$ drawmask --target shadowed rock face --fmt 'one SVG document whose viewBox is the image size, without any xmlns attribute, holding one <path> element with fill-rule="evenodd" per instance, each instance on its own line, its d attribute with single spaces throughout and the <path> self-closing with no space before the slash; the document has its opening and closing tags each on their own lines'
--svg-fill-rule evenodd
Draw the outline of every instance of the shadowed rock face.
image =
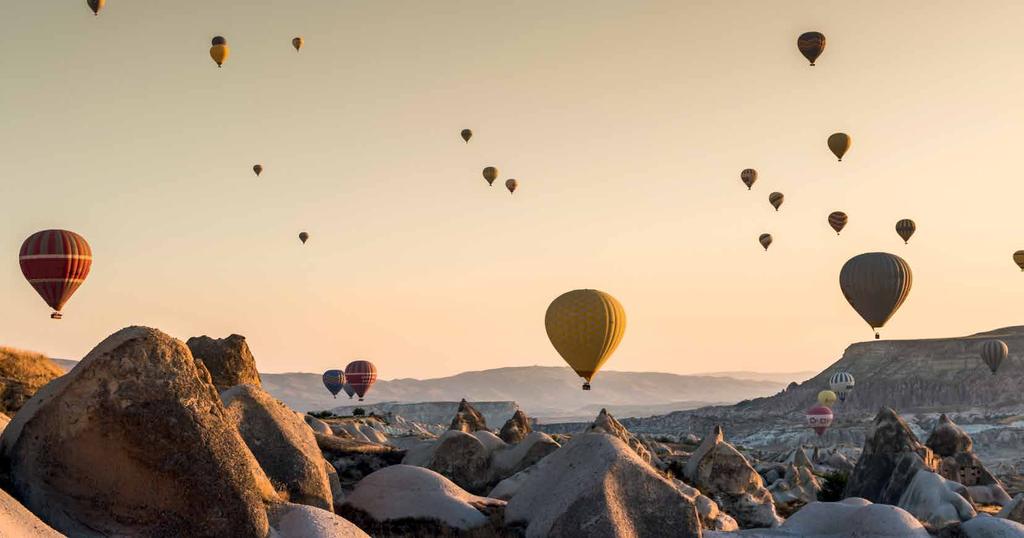
<svg viewBox="0 0 1024 538">
<path fill-rule="evenodd" d="M 477 431 L 488 431 L 488 427 L 484 418 L 475 408 L 464 399 L 462 399 L 459 405 L 458 409 L 449 429 L 469 433 Z"/>
<path fill-rule="evenodd" d="M 615 436 L 624 442 L 642 459 L 646 462 L 659 466 L 661 465 L 660 460 L 655 456 L 651 452 L 645 444 L 628 430 L 605 409 L 602 409 L 594 421 L 585 431 L 592 432 L 604 433 Z"/>
<path fill-rule="evenodd" d="M 234 334 L 226 338 L 220 339 L 214 339 L 207 336 L 194 337 L 187 340 L 187 345 L 195 358 L 202 361 L 207 369 L 217 390 L 221 392 L 231 387 L 242 384 L 247 384 L 261 387 L 261 381 L 256 368 L 255 360 L 243 336 Z"/>
<path fill-rule="evenodd" d="M 527 435 L 533 431 L 528 418 L 524 412 L 517 410 L 513 416 L 502 427 L 499 434 L 500 438 L 507 443 L 517 443 L 523 440 Z"/>
<path fill-rule="evenodd" d="M 30 399 L 0 437 L 0 462 L 9 475 L 11 492 L 34 513 L 57 530 L 71 536 L 266 536 L 268 525 L 264 502 L 278 501 L 272 487 L 230 420 L 215 390 L 203 380 L 188 349 L 180 342 L 154 329 L 131 327 L 117 332 L 99 345 L 70 373 L 44 387 Z"/>
<path fill-rule="evenodd" d="M 941 457 L 953 456 L 958 453 L 965 452 L 971 452 L 973 449 L 973 442 L 970 436 L 960 428 L 950 419 L 942 413 L 937 424 L 927 439 L 926 444 L 934 453 Z"/>
<path fill-rule="evenodd" d="M 62 375 L 63 371 L 48 358 L 40 354 L 13 349 L 0 347 L 0 412 L 12 417 L 35 392 L 44 385 Z"/>
<path fill-rule="evenodd" d="M 863 451 L 849 479 L 844 493 L 844 497 L 860 497 L 876 503 L 896 505 L 918 470 L 937 471 L 941 461 L 930 449 L 920 443 L 907 424 L 891 408 L 882 408 L 876 417 L 871 431 L 865 443 Z"/>
</svg>

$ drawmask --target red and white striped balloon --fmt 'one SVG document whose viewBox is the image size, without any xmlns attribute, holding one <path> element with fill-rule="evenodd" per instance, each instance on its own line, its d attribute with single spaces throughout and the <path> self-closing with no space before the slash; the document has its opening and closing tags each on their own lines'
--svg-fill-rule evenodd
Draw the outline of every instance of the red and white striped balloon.
<svg viewBox="0 0 1024 538">
<path fill-rule="evenodd" d="M 813 429 L 819 436 L 823 435 L 827 429 L 831 426 L 834 418 L 832 411 L 828 407 L 822 406 L 815 406 L 806 411 L 806 417 L 807 425 Z"/>
<path fill-rule="evenodd" d="M 61 311 L 63 307 L 88 276 L 92 261 L 92 252 L 90 246 L 82 236 L 68 230 L 45 230 L 33 234 L 23 242 L 19 256 L 19 261 L 24 276 L 42 298 L 54 311 L 50 316 L 54 319 L 62 319 Z"/>
<path fill-rule="evenodd" d="M 363 401 L 365 395 L 377 379 L 377 371 L 374 365 L 368 361 L 362 360 L 357 360 L 348 364 L 345 369 L 345 376 L 346 382 L 354 391 L 359 397 L 359 401 Z"/>
</svg>

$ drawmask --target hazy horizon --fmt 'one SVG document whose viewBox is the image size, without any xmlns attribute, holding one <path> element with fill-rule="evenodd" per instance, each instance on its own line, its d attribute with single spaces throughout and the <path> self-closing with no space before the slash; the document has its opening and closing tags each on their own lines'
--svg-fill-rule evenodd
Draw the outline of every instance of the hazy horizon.
<svg viewBox="0 0 1024 538">
<path fill-rule="evenodd" d="M 1014 37 L 1024 4 L 1012 2 L 730 2 L 523 1 L 510 5 L 454 0 L 440 4 L 406 1 L 344 5 L 329 0 L 225 2 L 145 3 L 111 0 L 98 18 L 82 4 L 23 2 L 6 5 L 0 31 L 1 111 L 7 123 L 0 131 L 0 196 L 5 201 L 0 268 L 0 344 L 78 360 L 108 335 L 127 325 L 151 325 L 176 337 L 246 335 L 262 372 L 322 371 L 362 357 L 376 363 L 381 379 L 441 377 L 464 371 L 527 365 L 563 366 L 544 333 L 543 312 L 554 297 L 574 288 L 598 288 L 618 298 L 628 315 L 625 337 L 606 369 L 687 374 L 708 370 L 819 371 L 873 333 L 845 302 L 836 282 L 842 262 L 864 251 L 887 251 L 905 257 L 914 271 L 914 289 L 882 333 L 884 340 L 959 336 L 1024 323 L 1017 312 L 1024 286 L 1010 254 L 1023 247 L 1016 204 L 1024 193 L 1013 148 L 1024 118 Z M 84 235 L 95 253 L 92 273 L 57 321 L 21 275 L 16 254 L 27 235 L 45 228 L 66 228 Z M 813 69 L 796 50 L 796 37 L 808 29 L 826 33 L 829 45 Z M 487 164 L 520 181 L 516 195 L 485 183 L 479 172 Z M 852 135 L 852 150 L 838 164 L 824 142 L 836 130 Z M 226 36 L 233 54 L 221 70 L 207 53 L 214 35 Z M 892 228 L 900 217 L 917 221 L 917 235 L 905 246 Z M 838 238 L 825 221 L 834 209 L 848 212 L 851 222 Z M 751 166 L 761 174 L 752 192 L 740 183 L 739 172 Z M 766 254 L 756 242 L 760 232 L 772 232 L 775 242 Z M 779 213 L 766 200 L 776 189 L 787 195 Z M 466 126 L 476 134 L 467 146 L 458 136 Z M 295 35 L 306 38 L 301 54 L 290 47 Z M 266 168 L 258 180 L 250 169 L 257 162 Z"/>
</svg>

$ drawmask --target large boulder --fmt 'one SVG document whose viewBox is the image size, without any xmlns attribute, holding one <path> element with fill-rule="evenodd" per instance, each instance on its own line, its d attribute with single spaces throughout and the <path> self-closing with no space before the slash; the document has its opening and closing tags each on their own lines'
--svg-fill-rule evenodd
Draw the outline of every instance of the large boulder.
<svg viewBox="0 0 1024 538">
<path fill-rule="evenodd" d="M 809 504 L 787 519 L 783 525 L 765 536 L 784 536 L 846 538 L 862 537 L 883 538 L 929 538 L 929 533 L 911 514 L 895 506 L 875 504 L 860 498 L 848 498 L 838 502 L 817 502 Z M 759 536 L 755 531 L 748 535 L 754 537 Z"/>
<path fill-rule="evenodd" d="M 271 532 L 268 538 L 371 538 L 365 532 L 351 522 L 330 512 L 306 505 L 284 503 L 273 506 L 268 513 L 270 518 Z"/>
<path fill-rule="evenodd" d="M 943 413 L 925 444 L 941 457 L 939 473 L 942 477 L 966 486 L 972 499 L 979 504 L 1003 506 L 1011 500 L 1000 480 L 991 473 L 973 451 L 973 442 L 970 436 Z"/>
<path fill-rule="evenodd" d="M 328 510 L 333 510 L 332 494 L 329 479 L 323 464 L 323 457 L 312 431 L 295 413 L 260 388 L 252 385 L 238 385 L 221 393 L 228 417 L 236 425 L 247 445 L 280 495 L 293 503 L 309 505 Z"/>
<path fill-rule="evenodd" d="M 57 532 L 43 522 L 4 491 L 0 489 L 0 536 L 8 536 L 12 538 L 62 538 L 64 535 Z"/>
<path fill-rule="evenodd" d="M 53 361 L 41 354 L 4 347 L 0 347 L 0 413 L 13 416 L 35 392 L 43 386 L 64 373 Z"/>
<path fill-rule="evenodd" d="M 685 479 L 699 490 L 717 501 L 720 507 L 737 521 L 742 528 L 763 527 L 775 527 L 782 523 L 782 519 L 777 515 L 772 495 L 764 486 L 762 478 L 737 449 L 724 440 L 724 434 L 720 426 L 716 426 L 691 456 L 683 470 Z"/>
<path fill-rule="evenodd" d="M 255 360 L 247 344 L 244 336 L 233 334 L 226 338 L 214 339 L 207 336 L 193 337 L 187 341 L 187 345 L 196 359 L 201 360 L 209 372 L 213 382 L 219 392 L 240 384 L 246 384 L 262 387 L 261 380 L 256 368 Z"/>
<path fill-rule="evenodd" d="M 695 506 L 700 517 L 702 528 L 717 531 L 734 531 L 739 530 L 739 525 L 732 517 L 720 510 L 717 504 L 711 499 L 703 494 L 698 490 L 677 479 L 673 479 L 673 483 L 679 491 L 691 501 Z"/>
<path fill-rule="evenodd" d="M 329 425 L 325 422 L 308 414 L 303 414 L 302 417 L 308 426 L 316 433 L 327 435 L 333 435 L 334 433 Z"/>
<path fill-rule="evenodd" d="M 516 444 L 506 446 L 492 452 L 490 468 L 490 482 L 497 482 L 509 477 L 535 464 L 560 448 L 559 444 L 546 434 L 542 432 L 532 432 Z"/>
<path fill-rule="evenodd" d="M 360 522 L 364 528 L 373 527 L 376 534 L 398 534 L 388 527 L 392 525 L 407 527 L 418 523 L 423 534 L 448 535 L 461 531 L 482 527 L 490 523 L 488 512 L 503 509 L 505 501 L 471 495 L 443 476 L 433 471 L 415 466 L 397 465 L 374 472 L 358 483 L 355 489 L 347 498 L 342 512 Z"/>
<path fill-rule="evenodd" d="M 958 453 L 965 452 L 971 452 L 973 449 L 973 442 L 970 436 L 950 419 L 945 414 L 941 414 L 938 422 L 929 436 L 925 444 L 929 448 L 937 455 L 941 457 L 953 456 Z"/>
<path fill-rule="evenodd" d="M 450 426 L 449 430 L 459 431 L 469 433 L 483 430 L 485 431 L 489 429 L 483 416 L 469 403 L 464 399 L 462 399 Z"/>
<path fill-rule="evenodd" d="M 0 463 L 8 475 L 9 490 L 29 509 L 55 529 L 71 536 L 265 536 L 269 528 L 264 504 L 280 500 L 226 412 L 216 390 L 203 380 L 186 345 L 153 328 L 129 327 L 110 336 L 89 353 L 71 372 L 45 386 L 27 402 L 0 437 Z"/>
<path fill-rule="evenodd" d="M 701 522 L 693 502 L 670 481 L 660 474 L 617 437 L 599 433 L 584 433 L 575 436 L 565 445 L 526 472 L 527 476 L 509 502 L 505 516 L 509 524 L 524 525 L 527 538 L 539 537 L 562 538 L 585 536 L 592 538 L 623 538 L 672 535 L 677 536 L 701 536 Z"/>
<path fill-rule="evenodd" d="M 876 503 L 896 505 L 913 479 L 918 470 L 937 471 L 941 463 L 939 458 L 927 447 L 920 443 L 907 424 L 891 408 L 882 408 L 877 415 L 872 426 L 867 435 L 862 454 L 848 480 L 843 497 L 860 497 Z"/>
<path fill-rule="evenodd" d="M 964 486 L 948 481 L 936 473 L 924 470 L 917 472 L 909 485 L 904 491 L 897 506 L 906 510 L 927 526 L 933 529 L 938 529 L 974 518 L 977 514 L 974 508 L 964 497 L 957 493 Z"/>
<path fill-rule="evenodd" d="M 821 491 L 822 487 L 808 461 L 808 465 L 789 465 L 786 470 L 784 478 L 780 478 L 770 485 L 769 489 L 778 512 L 782 514 L 791 514 L 804 505 L 817 501 L 817 494 Z"/>
<path fill-rule="evenodd" d="M 507 443 L 513 444 L 521 441 L 529 434 L 533 431 L 528 416 L 521 410 L 516 410 L 513 416 L 502 427 L 499 434 L 500 438 Z"/>
<path fill-rule="evenodd" d="M 1024 538 L 1024 525 L 1016 522 L 996 517 L 990 517 L 983 514 L 960 525 L 960 532 L 967 538 Z"/>
<path fill-rule="evenodd" d="M 443 475 L 468 491 L 478 493 L 491 482 L 490 471 L 490 449 L 475 436 L 460 430 L 448 430 L 437 441 L 410 449 L 402 463 L 427 468 Z"/>
<path fill-rule="evenodd" d="M 595 432 L 608 434 L 617 437 L 629 446 L 640 458 L 649 463 L 657 465 L 661 463 L 658 459 L 639 438 L 634 435 L 609 413 L 603 408 L 599 413 L 594 422 L 587 427 L 586 432 Z"/>
</svg>

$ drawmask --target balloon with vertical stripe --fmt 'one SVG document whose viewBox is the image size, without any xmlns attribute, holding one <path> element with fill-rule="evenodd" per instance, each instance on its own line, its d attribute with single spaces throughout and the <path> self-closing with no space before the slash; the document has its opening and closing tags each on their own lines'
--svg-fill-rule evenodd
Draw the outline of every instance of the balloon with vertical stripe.
<svg viewBox="0 0 1024 538">
<path fill-rule="evenodd" d="M 775 209 L 777 211 L 784 201 L 784 195 L 779 192 L 772 192 L 769 196 L 769 202 Z"/>
<path fill-rule="evenodd" d="M 874 329 L 882 328 L 906 299 L 912 286 L 912 272 L 907 262 L 898 256 L 882 252 L 859 254 L 846 262 L 840 272 L 840 285 L 843 295 L 858 314 Z M 880 337 L 876 331 L 875 338 Z"/>
<path fill-rule="evenodd" d="M 375 367 L 371 362 L 363 360 L 357 360 L 348 364 L 345 369 L 345 378 L 347 383 L 359 397 L 359 401 L 363 401 L 365 395 L 377 380 L 377 371 Z"/>
<path fill-rule="evenodd" d="M 1006 343 L 1000 340 L 994 339 L 983 342 L 981 346 L 980 353 L 982 359 L 989 368 L 993 375 L 997 373 L 998 368 L 1008 355 L 1008 347 Z"/>
<path fill-rule="evenodd" d="M 828 218 L 828 222 L 838 236 L 848 221 L 848 217 L 843 211 L 836 211 L 829 214 Z"/>
<path fill-rule="evenodd" d="M 830 389 L 835 392 L 841 402 L 845 402 L 846 397 L 855 388 L 855 379 L 853 375 L 847 372 L 837 372 L 830 377 L 829 382 Z"/>
<path fill-rule="evenodd" d="M 43 299 L 55 311 L 50 315 L 54 319 L 60 319 L 63 307 L 88 276 L 92 261 L 92 251 L 85 239 L 76 233 L 66 230 L 53 229 L 38 232 L 27 238 L 22 245 L 19 256 L 19 261 L 23 275 Z"/>
<path fill-rule="evenodd" d="M 905 245 L 914 234 L 916 230 L 916 225 L 914 221 L 909 219 L 901 219 L 896 224 L 895 229 L 897 233 L 905 242 Z"/>
<path fill-rule="evenodd" d="M 335 369 L 324 371 L 322 378 L 323 383 L 330 393 L 336 398 L 337 394 L 340 392 L 345 384 L 345 375 L 343 371 Z"/>
<path fill-rule="evenodd" d="M 577 289 L 563 294 L 553 300 L 546 310 L 544 322 L 547 334 L 554 348 L 577 374 L 585 380 L 583 390 L 589 390 L 592 379 L 611 356 L 623 337 L 626 325 L 626 317 L 622 305 L 610 294 L 595 289 Z"/>
</svg>

